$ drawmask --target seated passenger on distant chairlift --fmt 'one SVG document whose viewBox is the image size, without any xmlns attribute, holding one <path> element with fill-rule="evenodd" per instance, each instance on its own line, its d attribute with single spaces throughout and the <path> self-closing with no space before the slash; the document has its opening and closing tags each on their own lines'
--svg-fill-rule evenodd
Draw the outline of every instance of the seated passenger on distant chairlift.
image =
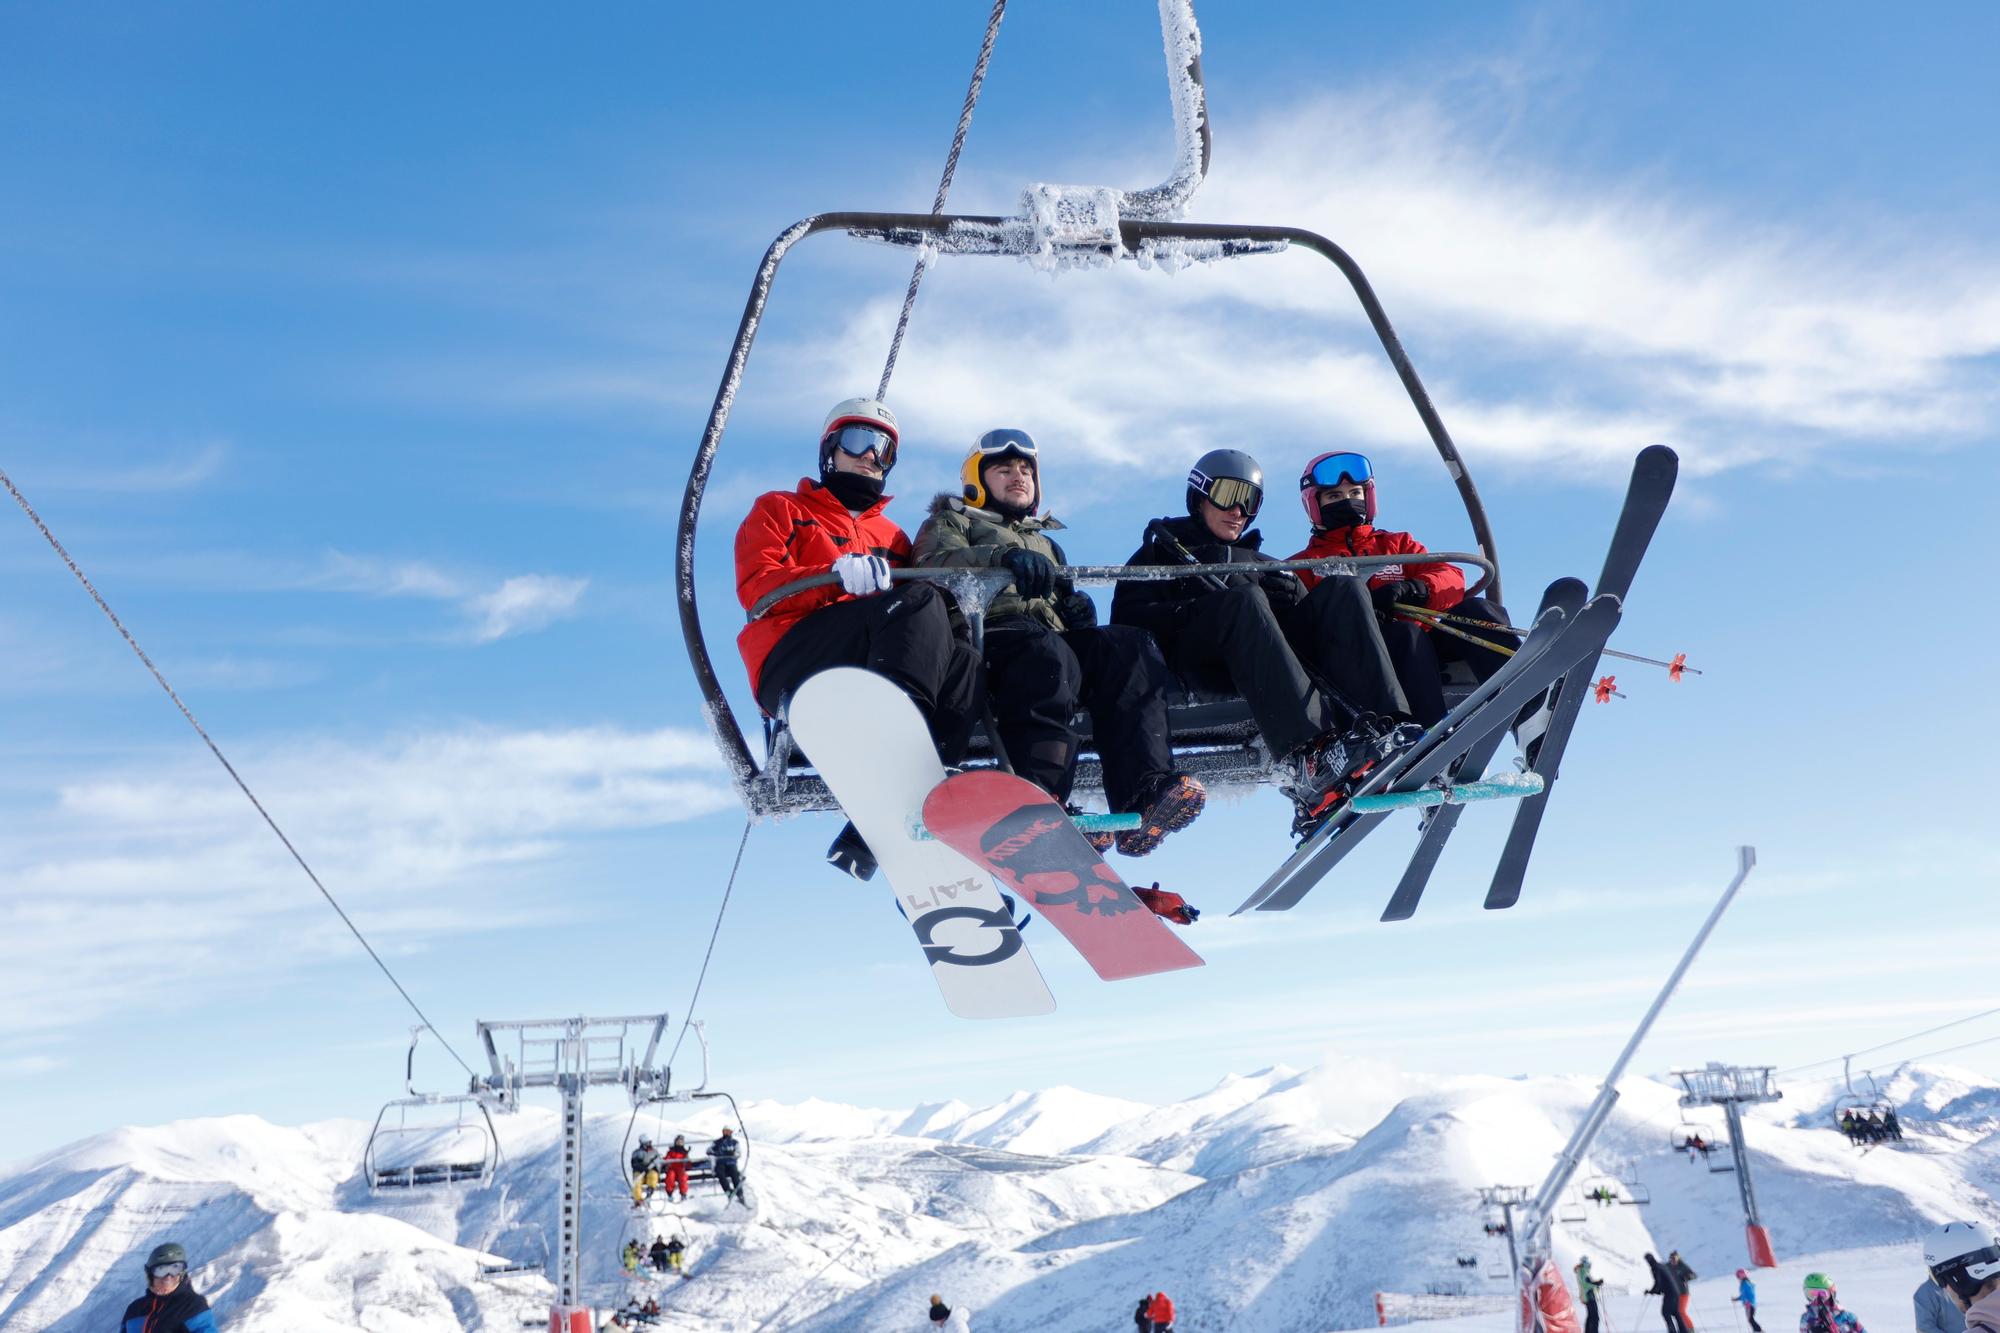
<svg viewBox="0 0 2000 1333">
<path fill-rule="evenodd" d="M 1241 564 L 1243 573 L 1120 583 L 1112 601 L 1111 621 L 1152 631 L 1171 669 L 1196 688 L 1241 695 L 1280 770 L 1279 782 L 1299 807 L 1294 831 L 1306 832 L 1371 769 L 1412 745 L 1419 736 L 1362 582 L 1350 577 L 1325 578 L 1310 595 L 1291 573 L 1266 569 L 1260 533 L 1250 527 L 1264 499 L 1263 470 L 1247 452 L 1218 448 L 1203 455 L 1188 474 L 1184 515 L 1149 523 L 1144 544 L 1126 561 L 1130 565 Z"/>
<path fill-rule="evenodd" d="M 660 1157 L 650 1137 L 642 1136 L 630 1157 L 630 1165 L 633 1183 L 632 1192 L 635 1206 L 643 1203 L 658 1187 L 660 1180 L 659 1173 Z"/>
<path fill-rule="evenodd" d="M 735 1137 L 733 1128 L 725 1126 L 717 1139 L 710 1144 L 708 1154 L 716 1179 L 726 1198 L 741 1203 L 747 1203 L 743 1196 L 743 1180 L 739 1164 L 739 1144 Z"/>
<path fill-rule="evenodd" d="M 924 717 L 942 763 L 952 767 L 963 757 L 982 704 L 979 656 L 954 633 L 945 597 L 932 583 L 917 581 L 892 588 L 890 571 L 911 564 L 911 539 L 885 513 L 884 481 L 896 463 L 899 429 L 891 410 L 874 399 L 848 399 L 836 405 L 823 423 L 818 449 L 818 480 L 803 477 L 793 491 L 770 491 L 757 498 L 735 537 L 736 588 L 746 612 L 763 595 L 810 575 L 836 573 L 840 583 L 789 597 L 739 632 L 738 643 L 758 703 L 767 715 L 776 717 L 793 691 L 809 677 L 835 666 L 860 667 L 886 677 L 907 693 Z M 862 880 L 873 876 L 877 862 L 850 823 L 828 851 L 828 862 Z"/>
<path fill-rule="evenodd" d="M 670 1197 L 677 1190 L 682 1201 L 688 1198 L 688 1161 L 690 1154 L 684 1135 L 677 1134 L 663 1156 L 664 1166 L 663 1187 Z"/>
</svg>

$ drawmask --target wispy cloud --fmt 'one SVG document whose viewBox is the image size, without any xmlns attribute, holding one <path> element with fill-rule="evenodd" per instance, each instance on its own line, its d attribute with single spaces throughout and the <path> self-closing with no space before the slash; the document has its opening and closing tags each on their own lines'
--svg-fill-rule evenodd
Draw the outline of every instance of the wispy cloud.
<svg viewBox="0 0 2000 1333">
<path fill-rule="evenodd" d="M 541 574 L 514 575 L 491 587 L 422 562 L 400 561 L 330 552 L 319 569 L 303 579 L 310 586 L 382 597 L 411 597 L 455 602 L 470 624 L 466 632 L 471 641 L 484 644 L 507 636 L 537 631 L 574 613 L 588 586 L 588 579 Z"/>
<path fill-rule="evenodd" d="M 545 903 L 563 898 L 546 880 L 593 838 L 699 818 L 734 803 L 706 737 L 679 730 L 634 731 L 606 728 L 534 731 L 471 729 L 407 737 L 373 746 L 297 739 L 231 756 L 286 832 L 379 948 L 403 953 L 443 934 L 497 929 L 538 919 Z M 294 863 L 220 771 L 201 756 L 131 772 L 92 770 L 9 799 L 0 845 L 0 1009 L 43 1031 L 83 1022 L 147 1000 L 217 1001 L 227 986 L 351 945 Z M 81 966 L 142 924 L 149 944 L 144 968 Z M 289 941 L 281 958 L 267 945 L 277 937 Z"/>
<path fill-rule="evenodd" d="M 1278 112 L 1237 132 L 1194 210 L 1198 219 L 1286 222 L 1328 234 L 1362 262 L 1409 346 L 1454 435 L 1475 462 L 1568 463 L 1608 474 L 1643 443 L 1674 442 L 1695 471 L 1712 471 L 1884 439 L 1948 447 L 1992 432 L 2000 413 L 1989 365 L 2000 349 L 2000 264 L 1985 247 L 1925 220 L 1923 253 L 1906 246 L 1914 225 L 1876 227 L 1842 218 L 1770 219 L 1743 200 L 1710 196 L 1657 174 L 1583 175 L 1538 161 L 1530 147 L 1478 136 L 1443 103 L 1402 90 L 1391 96 L 1320 100 Z M 1190 269 L 1172 277 L 1125 268 L 1046 279 L 1017 265 L 972 261 L 935 268 L 896 379 L 895 403 L 913 440 L 961 440 L 1001 420 L 1040 428 L 1095 460 L 1173 472 L 1196 447 L 1302 439 L 1427 452 L 1429 447 L 1406 395 L 1338 275 L 1315 257 L 1299 253 Z M 855 312 L 837 338 L 783 348 L 796 388 L 816 401 L 873 380 L 899 297 L 887 291 Z"/>
<path fill-rule="evenodd" d="M 107 464 L 84 469 L 60 467 L 31 473 L 23 482 L 35 490 L 134 493 L 167 492 L 192 489 L 218 474 L 230 451 L 221 441 L 209 441 L 191 450 L 181 450 L 155 459 L 123 465 Z"/>
<path fill-rule="evenodd" d="M 470 607 L 482 617 L 473 634 L 478 642 L 489 642 L 513 634 L 537 630 L 571 613 L 585 590 L 588 580 L 539 575 L 527 575 L 507 579 L 499 588 L 471 599 Z"/>
</svg>

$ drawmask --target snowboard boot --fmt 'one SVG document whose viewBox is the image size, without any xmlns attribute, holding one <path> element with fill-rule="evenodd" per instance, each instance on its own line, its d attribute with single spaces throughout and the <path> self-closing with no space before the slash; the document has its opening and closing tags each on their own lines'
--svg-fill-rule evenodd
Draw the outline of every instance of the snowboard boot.
<svg viewBox="0 0 2000 1333">
<path fill-rule="evenodd" d="M 872 879 L 878 868 L 876 858 L 854 826 L 850 821 L 843 828 L 829 848 L 826 857 L 829 864 L 858 880 L 865 881 Z"/>
<path fill-rule="evenodd" d="M 1199 910 L 1186 903 L 1179 894 L 1163 890 L 1156 881 L 1150 888 L 1134 888 L 1133 893 L 1155 914 L 1180 925 L 1192 925 L 1200 915 Z"/>
<path fill-rule="evenodd" d="M 1196 778 L 1183 772 L 1157 775 L 1141 788 L 1137 803 L 1141 817 L 1141 827 L 1116 834 L 1117 849 L 1127 856 L 1140 857 L 1152 852 L 1168 834 L 1185 828 L 1200 815 L 1205 806 L 1206 790 Z"/>
<path fill-rule="evenodd" d="M 1080 833 L 1100 857 L 1109 851 L 1113 847 L 1114 836 L 1112 832 L 1100 829 L 1079 829 Z M 1063 810 L 1072 817 L 1087 813 L 1082 808 L 1072 803 L 1064 803 Z"/>
</svg>

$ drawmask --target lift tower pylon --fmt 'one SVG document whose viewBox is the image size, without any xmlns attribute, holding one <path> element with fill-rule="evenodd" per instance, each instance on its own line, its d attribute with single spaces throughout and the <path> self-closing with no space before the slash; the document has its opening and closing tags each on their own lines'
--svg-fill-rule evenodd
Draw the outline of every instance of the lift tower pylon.
<svg viewBox="0 0 2000 1333">
<path fill-rule="evenodd" d="M 1682 1108 L 1721 1107 L 1727 1121 L 1729 1143 L 1745 1216 L 1746 1239 L 1753 1267 L 1777 1267 L 1767 1229 L 1761 1224 L 1744 1136 L 1741 1106 L 1782 1100 L 1782 1093 L 1774 1085 L 1772 1066 L 1732 1066 L 1710 1061 L 1704 1068 L 1672 1071 L 1686 1089 L 1679 1103 Z"/>
</svg>

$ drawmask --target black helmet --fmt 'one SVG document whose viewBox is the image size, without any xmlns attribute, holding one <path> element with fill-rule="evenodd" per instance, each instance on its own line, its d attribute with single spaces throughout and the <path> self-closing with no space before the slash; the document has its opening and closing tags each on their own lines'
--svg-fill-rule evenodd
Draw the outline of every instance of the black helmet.
<svg viewBox="0 0 2000 1333">
<path fill-rule="evenodd" d="M 182 1245 L 172 1242 L 166 1242 L 155 1247 L 146 1259 L 145 1268 L 149 1276 L 154 1269 L 161 1266 L 172 1264 L 186 1265 L 188 1261 L 186 1251 Z"/>
<path fill-rule="evenodd" d="M 1199 513 L 1197 499 L 1204 498 L 1224 509 L 1241 505 L 1246 519 L 1254 519 L 1261 506 L 1264 488 L 1264 477 L 1260 465 L 1248 453 L 1233 449 L 1216 449 L 1203 454 L 1188 474 L 1187 507 L 1190 516 Z"/>
</svg>

